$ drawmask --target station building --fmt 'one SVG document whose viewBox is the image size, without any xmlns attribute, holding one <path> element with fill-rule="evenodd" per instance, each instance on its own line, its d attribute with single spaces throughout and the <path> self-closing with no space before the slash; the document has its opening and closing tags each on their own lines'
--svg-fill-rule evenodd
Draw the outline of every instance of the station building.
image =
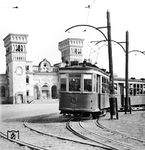
<svg viewBox="0 0 145 150">
<path fill-rule="evenodd" d="M 32 61 L 27 61 L 27 55 L 26 57 L 27 51 L 27 43 L 28 35 L 24 34 L 9 34 L 3 39 L 4 43 L 4 46 L 6 50 L 6 73 L 4 74 L 0 74 L 0 103 L 3 104 L 17 104 L 22 103 L 43 102 L 49 102 L 59 97 L 59 67 L 60 67 L 67 63 L 71 63 L 73 61 L 77 61 L 82 62 L 82 55 L 83 41 L 85 40 L 78 38 L 69 38 L 58 43 L 58 48 L 61 53 L 61 56 L 62 62 L 58 63 L 59 64 L 51 65 L 51 63 L 46 59 L 44 59 L 36 65 L 35 64 L 34 66 Z"/>
</svg>

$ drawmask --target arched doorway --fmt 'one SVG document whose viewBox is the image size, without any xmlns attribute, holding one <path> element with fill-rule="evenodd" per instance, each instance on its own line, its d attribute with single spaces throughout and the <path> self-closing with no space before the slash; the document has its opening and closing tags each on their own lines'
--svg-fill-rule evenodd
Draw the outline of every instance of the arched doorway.
<svg viewBox="0 0 145 150">
<path fill-rule="evenodd" d="M 55 99 L 57 98 L 57 86 L 55 85 L 53 85 L 51 89 L 52 93 L 52 98 Z"/>
<path fill-rule="evenodd" d="M 36 84 L 36 86 L 34 86 L 34 99 L 36 99 L 36 100 L 40 99 L 40 93 L 39 88 Z"/>
<path fill-rule="evenodd" d="M 0 93 L 1 97 L 6 97 L 6 90 L 4 86 L 2 86 L 1 89 L 1 95 Z"/>
<path fill-rule="evenodd" d="M 42 98 L 44 99 L 48 99 L 50 96 L 49 87 L 47 85 L 43 85 L 42 88 Z"/>
<path fill-rule="evenodd" d="M 17 94 L 16 97 L 16 104 L 22 104 L 23 102 L 23 94 Z"/>
</svg>

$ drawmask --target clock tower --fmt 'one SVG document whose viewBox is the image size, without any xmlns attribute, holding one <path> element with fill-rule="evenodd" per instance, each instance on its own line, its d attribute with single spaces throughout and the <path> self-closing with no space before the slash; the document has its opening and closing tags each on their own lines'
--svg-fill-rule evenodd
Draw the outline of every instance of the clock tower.
<svg viewBox="0 0 145 150">
<path fill-rule="evenodd" d="M 27 39 L 28 35 L 24 34 L 9 34 L 3 39 L 4 43 L 4 47 L 6 48 L 6 73 L 8 85 L 8 97 L 9 103 L 25 103 L 26 99 L 26 61 L 26 49 Z"/>
</svg>

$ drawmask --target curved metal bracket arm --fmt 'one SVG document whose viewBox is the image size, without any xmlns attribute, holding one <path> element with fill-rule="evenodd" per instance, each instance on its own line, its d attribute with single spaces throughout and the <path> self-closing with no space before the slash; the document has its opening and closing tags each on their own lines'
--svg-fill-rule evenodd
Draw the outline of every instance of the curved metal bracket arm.
<svg viewBox="0 0 145 150">
<path fill-rule="evenodd" d="M 145 51 L 136 50 L 133 50 L 129 51 L 129 53 L 134 52 L 138 52 L 143 54 L 144 55 L 145 55 Z"/>
<path fill-rule="evenodd" d="M 122 48 L 124 52 L 126 52 L 125 48 L 120 44 L 121 43 L 114 40 L 111 40 L 111 41 L 116 43 L 117 44 Z M 95 46 L 96 45 L 102 42 L 107 42 L 107 40 L 103 40 L 96 42 Z"/>
<path fill-rule="evenodd" d="M 75 25 L 65 30 L 65 32 L 69 31 L 69 30 L 77 27 L 81 27 L 85 26 L 86 27 L 90 27 L 95 29 L 101 33 L 104 37 L 107 41 L 108 40 L 106 36 L 100 29 L 106 28 L 108 27 L 95 27 L 91 25 L 81 24 L 79 25 Z"/>
</svg>

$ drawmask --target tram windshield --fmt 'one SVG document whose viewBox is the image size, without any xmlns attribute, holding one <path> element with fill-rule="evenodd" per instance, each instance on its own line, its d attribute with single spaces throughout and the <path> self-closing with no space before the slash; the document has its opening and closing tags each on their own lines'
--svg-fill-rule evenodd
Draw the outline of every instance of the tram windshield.
<svg viewBox="0 0 145 150">
<path fill-rule="evenodd" d="M 90 92 L 92 91 L 92 75 L 90 74 L 84 74 L 84 91 L 87 92 L 85 91 Z"/>
<path fill-rule="evenodd" d="M 80 90 L 81 84 L 80 86 L 81 82 L 81 74 L 69 74 L 69 91 L 80 91 Z"/>
</svg>

